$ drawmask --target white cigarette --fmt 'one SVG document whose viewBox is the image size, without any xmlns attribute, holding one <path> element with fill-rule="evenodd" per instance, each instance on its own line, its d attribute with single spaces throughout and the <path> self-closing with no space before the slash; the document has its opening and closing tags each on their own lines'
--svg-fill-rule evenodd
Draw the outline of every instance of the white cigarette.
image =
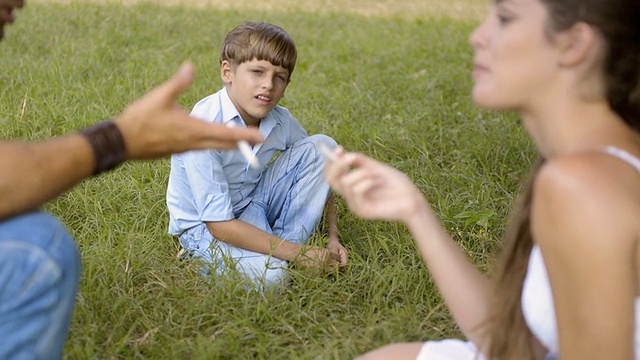
<svg viewBox="0 0 640 360">
<path fill-rule="evenodd" d="M 247 141 L 243 140 L 238 140 L 237 145 L 241 153 L 252 168 L 257 168 L 259 164 L 255 155 L 253 152 L 251 147 Z"/>
<path fill-rule="evenodd" d="M 336 157 L 332 150 L 326 145 L 323 143 L 319 143 L 319 149 L 325 158 L 326 161 L 332 162 L 336 160 Z"/>
<path fill-rule="evenodd" d="M 238 140 L 237 145 L 239 150 L 245 159 L 248 163 L 250 167 L 257 168 L 259 165 L 256 157 L 253 152 L 252 148 L 248 142 L 244 140 Z M 226 126 L 230 128 L 236 127 L 233 122 L 227 122 Z"/>
</svg>

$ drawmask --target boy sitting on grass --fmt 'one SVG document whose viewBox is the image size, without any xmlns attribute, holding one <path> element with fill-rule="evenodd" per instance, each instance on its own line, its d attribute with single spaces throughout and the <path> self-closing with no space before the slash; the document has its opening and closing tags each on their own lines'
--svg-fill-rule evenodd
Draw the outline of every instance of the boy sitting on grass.
<svg viewBox="0 0 640 360">
<path fill-rule="evenodd" d="M 183 253 L 208 263 L 203 273 L 221 275 L 231 270 L 237 271 L 258 288 L 282 284 L 288 262 L 323 270 L 347 266 L 347 251 L 338 240 L 333 199 L 323 176 L 324 160 L 318 146 L 336 147 L 335 141 L 326 135 L 309 135 L 287 109 L 276 105 L 283 97 L 295 66 L 297 52 L 293 39 L 281 28 L 272 24 L 246 22 L 227 34 L 220 50 L 220 71 L 224 88 L 198 102 L 190 114 L 205 121 L 221 123 L 227 126 L 258 128 L 265 138 L 264 143 L 251 149 L 255 160 L 251 163 L 238 151 L 225 152 L 212 150 L 194 151 L 173 155 L 166 199 L 170 216 L 169 233 L 179 238 Z M 307 240 L 321 220 L 325 204 L 328 210 L 329 234 L 326 248 L 306 246 Z"/>
</svg>

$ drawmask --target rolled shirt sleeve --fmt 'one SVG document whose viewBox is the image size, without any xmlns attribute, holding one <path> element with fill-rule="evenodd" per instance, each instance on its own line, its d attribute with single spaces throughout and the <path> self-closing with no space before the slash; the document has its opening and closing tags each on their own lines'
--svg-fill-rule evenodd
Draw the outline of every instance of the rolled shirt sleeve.
<svg viewBox="0 0 640 360">
<path fill-rule="evenodd" d="M 192 190 L 193 198 L 193 204 L 201 222 L 230 220 L 234 218 L 233 208 L 229 191 L 229 187 L 220 160 L 220 154 L 214 151 L 195 151 L 184 154 L 184 164 L 189 185 Z"/>
<path fill-rule="evenodd" d="M 200 150 L 174 155 L 171 160 L 172 171 L 170 174 L 166 200 L 169 212 L 169 234 L 174 235 L 179 235 L 186 230 L 205 221 L 225 221 L 234 218 L 232 202 L 228 191 L 229 187 L 223 172 L 220 162 L 215 160 L 221 155 L 215 151 Z"/>
</svg>

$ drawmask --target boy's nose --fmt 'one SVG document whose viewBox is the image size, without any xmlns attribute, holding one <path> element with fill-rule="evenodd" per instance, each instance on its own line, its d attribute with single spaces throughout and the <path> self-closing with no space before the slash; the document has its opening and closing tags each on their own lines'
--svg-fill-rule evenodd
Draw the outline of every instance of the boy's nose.
<svg viewBox="0 0 640 360">
<path fill-rule="evenodd" d="M 267 77 L 267 78 L 264 79 L 262 83 L 262 87 L 266 89 L 271 89 L 273 85 L 273 80 Z"/>
</svg>

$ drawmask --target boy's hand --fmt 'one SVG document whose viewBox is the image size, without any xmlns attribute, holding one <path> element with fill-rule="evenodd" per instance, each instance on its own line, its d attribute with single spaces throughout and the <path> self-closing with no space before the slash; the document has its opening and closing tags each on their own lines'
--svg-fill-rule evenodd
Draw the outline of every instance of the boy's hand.
<svg viewBox="0 0 640 360">
<path fill-rule="evenodd" d="M 327 247 L 331 253 L 333 258 L 338 260 L 338 264 L 339 270 L 342 271 L 345 269 L 348 263 L 348 252 L 337 239 L 330 239 L 327 243 Z"/>
<path fill-rule="evenodd" d="M 311 247 L 304 248 L 302 253 L 295 258 L 295 264 L 308 269 L 314 269 L 323 272 L 334 272 L 340 265 L 340 259 L 338 254 L 335 254 L 327 248 L 313 246 Z"/>
</svg>

